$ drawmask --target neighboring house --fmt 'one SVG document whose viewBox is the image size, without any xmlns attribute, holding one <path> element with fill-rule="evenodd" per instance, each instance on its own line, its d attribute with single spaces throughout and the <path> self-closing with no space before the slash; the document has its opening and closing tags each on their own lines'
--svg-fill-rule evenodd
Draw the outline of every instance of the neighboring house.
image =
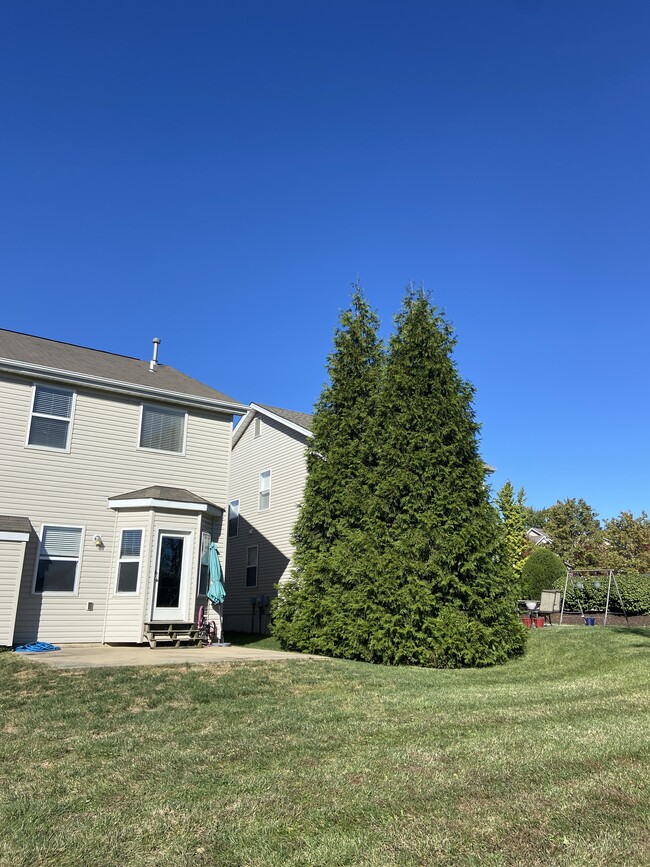
<svg viewBox="0 0 650 867">
<path fill-rule="evenodd" d="M 525 534 L 527 540 L 535 546 L 551 544 L 553 541 L 551 537 L 542 530 L 538 528 L 531 527 Z"/>
<path fill-rule="evenodd" d="M 232 418 L 248 409 L 232 399 L 156 360 L 159 341 L 154 341 L 154 359 L 150 362 L 0 329 L 0 645 L 35 641 L 143 643 L 153 625 L 192 624 L 199 604 L 206 604 L 207 552 L 210 541 L 216 541 L 224 563 L 226 539 L 225 512 L 228 494 Z"/>
<path fill-rule="evenodd" d="M 306 481 L 306 445 L 311 433 L 312 415 L 253 403 L 233 432 L 226 574 L 227 595 L 224 607 L 226 630 L 250 632 L 265 631 L 269 621 L 269 602 L 277 593 L 275 585 L 290 575 L 292 554 L 291 535 L 296 520 Z"/>
</svg>

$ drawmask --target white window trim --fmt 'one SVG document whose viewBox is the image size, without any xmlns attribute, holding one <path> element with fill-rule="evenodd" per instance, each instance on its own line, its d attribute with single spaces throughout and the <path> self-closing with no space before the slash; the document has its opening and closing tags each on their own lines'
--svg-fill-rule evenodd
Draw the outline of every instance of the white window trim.
<svg viewBox="0 0 650 867">
<path fill-rule="evenodd" d="M 46 523 L 41 524 L 39 535 L 39 544 L 35 564 L 32 582 L 31 594 L 36 596 L 69 597 L 79 595 L 79 590 L 80 576 L 85 539 L 85 527 L 80 525 L 70 525 L 63 522 L 51 521 Z M 81 530 L 80 544 L 75 577 L 75 585 L 73 591 L 36 591 L 35 587 L 37 578 L 44 531 L 48 527 L 60 527 L 68 529 L 72 529 Z"/>
<path fill-rule="evenodd" d="M 139 421 L 137 436 L 137 450 L 157 454 L 162 454 L 174 456 L 185 456 L 186 451 L 188 420 L 188 412 L 174 407 L 169 407 L 151 402 L 144 402 L 140 404 Z M 155 410 L 161 410 L 175 413 L 184 416 L 182 451 L 177 451 L 151 448 L 140 445 L 142 433 L 142 427 L 144 411 L 145 407 Z"/>
<path fill-rule="evenodd" d="M 236 498 L 229 501 L 228 507 L 227 528 L 227 538 L 238 538 L 239 534 L 240 512 L 241 506 L 241 502 L 239 498 Z M 230 523 L 231 519 L 230 515 L 232 504 L 237 503 L 237 517 L 236 532 L 232 534 L 230 532 Z"/>
<path fill-rule="evenodd" d="M 75 412 L 77 394 L 75 390 L 54 384 L 50 385 L 47 383 L 33 383 L 29 414 L 26 434 L 25 439 L 25 448 L 32 449 L 41 450 L 53 453 L 66 454 L 70 453 L 73 423 Z M 35 444 L 30 444 L 29 439 L 34 411 L 36 392 L 38 387 L 55 389 L 62 392 L 69 392 L 72 396 L 70 414 L 68 420 L 68 429 L 65 448 L 59 448 Z M 59 420 L 67 420 L 60 416 L 50 416 L 39 413 L 36 417 L 49 418 L 55 418 Z"/>
<path fill-rule="evenodd" d="M 140 595 L 142 571 L 142 566 L 143 552 L 146 529 L 143 527 L 125 527 L 120 529 L 117 552 L 117 565 L 115 577 L 114 591 L 113 595 L 119 597 L 135 597 Z M 122 562 L 138 562 L 138 569 L 137 582 L 135 591 L 119 591 L 119 582 L 120 566 Z M 138 557 L 131 557 L 121 558 L 121 552 L 123 535 L 125 532 L 137 530 L 142 532 L 140 553 Z"/>
<path fill-rule="evenodd" d="M 244 585 L 246 589 L 250 589 L 259 585 L 259 545 L 255 545 L 251 546 L 247 546 L 246 553 L 246 562 L 244 580 Z M 248 584 L 248 569 L 250 568 L 248 562 L 248 552 L 254 549 L 256 550 L 255 575 L 255 584 Z"/>
<path fill-rule="evenodd" d="M 270 510 L 271 506 L 272 486 L 272 473 L 271 469 L 267 469 L 260 472 L 258 482 L 258 512 Z M 266 473 L 268 473 L 268 505 L 263 508 L 261 507 L 262 483 L 262 476 Z"/>
</svg>

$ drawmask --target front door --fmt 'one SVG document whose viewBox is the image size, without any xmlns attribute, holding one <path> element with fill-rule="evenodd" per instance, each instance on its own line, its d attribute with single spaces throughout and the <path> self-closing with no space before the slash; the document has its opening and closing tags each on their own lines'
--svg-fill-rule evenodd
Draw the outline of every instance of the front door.
<svg viewBox="0 0 650 867">
<path fill-rule="evenodd" d="M 191 534 L 161 532 L 159 536 L 157 562 L 153 593 L 152 621 L 187 621 L 187 610 L 190 568 L 192 554 Z"/>
</svg>

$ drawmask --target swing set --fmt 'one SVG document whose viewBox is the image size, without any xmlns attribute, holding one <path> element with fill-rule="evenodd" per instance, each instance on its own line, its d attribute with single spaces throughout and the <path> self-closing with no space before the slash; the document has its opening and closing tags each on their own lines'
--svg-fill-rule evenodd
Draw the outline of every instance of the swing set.
<svg viewBox="0 0 650 867">
<path fill-rule="evenodd" d="M 603 626 L 606 626 L 609 612 L 611 595 L 614 587 L 622 611 L 625 617 L 626 625 L 629 626 L 629 621 L 618 582 L 614 570 L 598 569 L 574 569 L 567 567 L 559 624 L 562 624 L 566 601 L 567 591 L 570 587 L 572 591 L 572 598 L 577 604 L 581 616 L 587 625 L 594 625 L 594 618 L 585 616 L 583 603 L 587 591 L 597 592 L 601 591 L 606 582 L 607 588 Z"/>
</svg>

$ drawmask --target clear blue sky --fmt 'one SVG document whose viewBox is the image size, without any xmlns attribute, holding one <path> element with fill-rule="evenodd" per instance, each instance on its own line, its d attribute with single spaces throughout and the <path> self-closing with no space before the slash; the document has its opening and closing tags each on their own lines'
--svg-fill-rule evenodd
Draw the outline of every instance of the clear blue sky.
<svg viewBox="0 0 650 867">
<path fill-rule="evenodd" d="M 496 467 L 495 488 L 509 477 L 537 508 L 569 496 L 584 497 L 604 517 L 650 506 L 648 442 L 650 159 L 650 4 L 645 0 L 346 0 L 194 0 L 190 2 L 23 0 L 0 7 L 0 276 L 3 327 L 148 359 L 153 335 L 162 338 L 160 359 L 239 399 L 309 411 L 321 390 L 334 327 L 357 276 L 389 332 L 407 282 L 423 283 L 457 328 L 459 371 L 476 386 L 483 458 Z"/>
</svg>

